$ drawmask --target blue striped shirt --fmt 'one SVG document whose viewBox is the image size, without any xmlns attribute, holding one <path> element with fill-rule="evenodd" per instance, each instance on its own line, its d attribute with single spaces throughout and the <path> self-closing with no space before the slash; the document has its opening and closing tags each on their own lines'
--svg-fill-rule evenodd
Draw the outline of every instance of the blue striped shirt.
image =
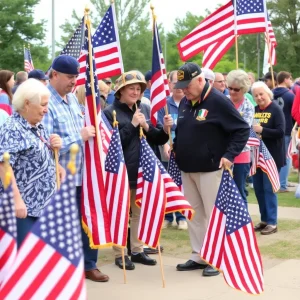
<svg viewBox="0 0 300 300">
<path fill-rule="evenodd" d="M 76 167 L 77 171 L 76 178 L 76 185 L 81 187 L 82 183 L 83 157 L 83 141 L 80 132 L 84 125 L 84 119 L 76 96 L 72 93 L 66 94 L 67 100 L 66 102 L 53 87 L 49 83 L 48 88 L 51 93 L 51 95 L 48 107 L 48 112 L 43 119 L 43 123 L 49 134 L 58 134 L 62 139 L 62 146 L 59 159 L 60 164 L 66 169 L 70 158 L 70 148 L 72 144 L 77 143 L 79 146 L 79 152 L 76 156 Z"/>
</svg>

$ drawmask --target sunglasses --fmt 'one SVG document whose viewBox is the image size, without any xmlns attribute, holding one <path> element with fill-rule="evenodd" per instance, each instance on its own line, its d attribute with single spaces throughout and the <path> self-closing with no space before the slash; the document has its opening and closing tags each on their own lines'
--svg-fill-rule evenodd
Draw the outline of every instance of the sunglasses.
<svg viewBox="0 0 300 300">
<path fill-rule="evenodd" d="M 122 79 L 123 83 L 127 82 L 134 79 L 141 80 L 139 81 L 144 81 L 142 77 L 138 74 L 134 73 L 130 73 L 125 75 L 123 73 Z"/>
<path fill-rule="evenodd" d="M 235 88 L 229 87 L 227 88 L 231 91 L 238 92 L 240 92 L 241 89 L 239 88 Z"/>
</svg>

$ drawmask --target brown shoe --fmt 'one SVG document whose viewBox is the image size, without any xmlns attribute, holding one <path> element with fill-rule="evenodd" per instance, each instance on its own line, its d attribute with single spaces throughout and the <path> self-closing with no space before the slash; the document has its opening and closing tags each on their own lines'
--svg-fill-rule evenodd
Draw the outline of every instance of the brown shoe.
<svg viewBox="0 0 300 300">
<path fill-rule="evenodd" d="M 278 230 L 276 225 L 267 225 L 262 231 L 261 229 L 261 234 L 264 235 L 269 235 L 277 232 Z"/>
<path fill-rule="evenodd" d="M 101 271 L 97 269 L 92 269 L 94 270 L 85 271 L 85 278 L 89 279 L 96 282 L 107 282 L 109 279 L 109 277 L 101 272 Z"/>
<path fill-rule="evenodd" d="M 254 231 L 258 232 L 264 229 L 267 225 L 266 223 L 261 222 L 259 223 L 256 225 L 255 224 Z"/>
</svg>

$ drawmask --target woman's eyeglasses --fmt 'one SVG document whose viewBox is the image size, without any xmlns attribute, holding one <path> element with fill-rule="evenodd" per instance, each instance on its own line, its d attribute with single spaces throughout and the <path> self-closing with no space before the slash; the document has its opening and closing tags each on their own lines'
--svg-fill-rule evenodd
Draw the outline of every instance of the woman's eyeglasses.
<svg viewBox="0 0 300 300">
<path fill-rule="evenodd" d="M 231 91 L 238 92 L 240 92 L 241 89 L 239 88 L 235 88 L 229 87 L 227 88 Z"/>
</svg>

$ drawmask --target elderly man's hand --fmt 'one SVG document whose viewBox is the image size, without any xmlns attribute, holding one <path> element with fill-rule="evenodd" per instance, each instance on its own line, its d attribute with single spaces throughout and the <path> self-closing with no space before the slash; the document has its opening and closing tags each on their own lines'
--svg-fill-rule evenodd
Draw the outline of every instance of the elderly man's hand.
<svg viewBox="0 0 300 300">
<path fill-rule="evenodd" d="M 80 133 L 83 141 L 85 142 L 86 141 L 90 138 L 95 137 L 96 133 L 95 127 L 93 126 L 87 126 L 82 128 Z"/>
<path fill-rule="evenodd" d="M 60 149 L 62 146 L 62 140 L 59 135 L 55 134 L 51 134 L 50 137 L 50 144 L 52 148 Z"/>
<path fill-rule="evenodd" d="M 174 123 L 173 120 L 172 116 L 169 114 L 170 115 L 165 115 L 164 118 L 164 125 L 163 127 L 165 132 L 168 133 L 169 133 L 170 130 Z"/>
<path fill-rule="evenodd" d="M 232 162 L 227 159 L 223 157 L 222 156 L 220 163 L 219 168 L 223 168 L 222 167 L 226 170 L 226 169 L 230 169 L 233 164 Z"/>
</svg>

